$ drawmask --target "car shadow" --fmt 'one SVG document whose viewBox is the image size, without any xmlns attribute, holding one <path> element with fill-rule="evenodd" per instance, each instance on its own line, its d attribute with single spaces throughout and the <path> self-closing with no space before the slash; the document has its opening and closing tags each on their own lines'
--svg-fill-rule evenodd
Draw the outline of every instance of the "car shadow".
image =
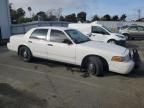
<svg viewBox="0 0 144 108">
<path fill-rule="evenodd" d="M 124 46 L 127 48 L 139 48 L 139 46 L 135 44 L 129 43 L 128 43 Z"/>
<path fill-rule="evenodd" d="M 39 58 L 32 58 L 34 59 L 30 62 L 38 65 L 40 65 L 38 64 L 44 65 L 50 68 L 62 68 L 60 67 L 67 69 L 65 70 L 73 74 L 76 73 L 80 73 L 80 76 L 84 78 L 86 78 L 90 76 L 88 73 L 82 72 L 80 71 L 80 67 L 75 65 L 65 63 L 61 62 L 54 61 L 50 60 L 47 60 Z M 35 67 L 36 70 L 38 67 Z"/>
<path fill-rule="evenodd" d="M 80 67 L 75 65 L 67 64 L 62 62 L 58 62 L 50 60 L 48 60 L 37 58 L 33 58 L 32 63 L 38 64 L 39 66 L 39 64 L 47 66 L 51 68 L 58 68 L 62 67 L 66 69 L 67 71 L 72 73 L 73 75 L 76 71 L 76 73 L 81 73 L 81 74 L 80 76 L 84 78 L 86 78 L 90 76 L 88 73 L 85 73 L 80 71 Z M 105 75 L 105 77 L 116 76 L 118 75 L 119 76 L 131 78 L 144 78 L 144 68 L 142 66 L 144 65 L 144 61 L 141 65 L 140 69 L 135 69 L 130 73 L 126 75 L 118 74 L 119 73 L 109 72 L 105 73 L 104 77 Z"/>
<path fill-rule="evenodd" d="M 142 38 L 136 38 L 132 40 L 127 40 L 130 41 L 143 41 L 144 39 L 144 38 L 140 37 Z"/>
<path fill-rule="evenodd" d="M 32 61 L 32 63 L 45 65 L 52 68 L 65 66 L 66 67 L 79 67 L 74 65 L 73 65 L 61 62 L 60 62 L 49 60 L 38 58 L 33 58 Z"/>
</svg>

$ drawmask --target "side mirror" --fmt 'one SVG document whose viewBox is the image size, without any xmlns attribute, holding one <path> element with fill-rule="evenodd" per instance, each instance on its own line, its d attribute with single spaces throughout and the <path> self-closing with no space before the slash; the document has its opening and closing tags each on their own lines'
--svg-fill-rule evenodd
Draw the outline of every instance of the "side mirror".
<svg viewBox="0 0 144 108">
<path fill-rule="evenodd" d="M 92 33 L 86 35 L 89 37 L 93 36 L 92 35 Z"/>
<path fill-rule="evenodd" d="M 69 45 L 73 44 L 72 43 L 69 39 L 64 39 L 63 43 L 65 43 Z"/>
<path fill-rule="evenodd" d="M 95 35 L 91 33 L 86 35 L 90 37 L 95 36 Z"/>
</svg>

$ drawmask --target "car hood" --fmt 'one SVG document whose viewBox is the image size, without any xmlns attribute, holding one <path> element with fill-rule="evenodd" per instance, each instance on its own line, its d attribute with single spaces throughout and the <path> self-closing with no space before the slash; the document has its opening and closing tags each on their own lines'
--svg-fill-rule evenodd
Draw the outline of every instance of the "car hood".
<svg viewBox="0 0 144 108">
<path fill-rule="evenodd" d="M 116 45 L 114 44 L 110 44 L 102 42 L 91 41 L 81 44 L 81 46 L 86 48 L 89 49 L 95 50 L 103 52 L 111 53 L 119 55 L 121 55 L 125 54 L 125 53 L 127 49 L 121 46 Z"/>
<path fill-rule="evenodd" d="M 115 36 L 120 36 L 125 37 L 125 36 L 119 33 L 110 33 Z"/>
</svg>

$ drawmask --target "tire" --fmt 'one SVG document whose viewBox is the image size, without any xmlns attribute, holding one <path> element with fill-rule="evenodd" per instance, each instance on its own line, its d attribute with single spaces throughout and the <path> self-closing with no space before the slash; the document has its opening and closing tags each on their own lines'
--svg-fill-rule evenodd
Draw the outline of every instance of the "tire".
<svg viewBox="0 0 144 108">
<path fill-rule="evenodd" d="M 116 41 L 114 40 L 109 40 L 108 43 L 115 44 L 116 44 Z"/>
<path fill-rule="evenodd" d="M 86 69 L 88 73 L 96 76 L 103 76 L 104 74 L 104 64 L 102 60 L 98 57 L 89 57 L 87 61 Z"/>
<path fill-rule="evenodd" d="M 132 38 L 132 36 L 131 38 L 129 34 L 123 34 L 126 38 L 127 40 L 131 40 Z"/>
<path fill-rule="evenodd" d="M 30 49 L 25 46 L 23 46 L 19 48 L 18 54 L 20 58 L 21 59 L 25 62 L 30 62 L 31 58 L 32 60 L 32 55 L 30 50 L 28 50 Z"/>
</svg>

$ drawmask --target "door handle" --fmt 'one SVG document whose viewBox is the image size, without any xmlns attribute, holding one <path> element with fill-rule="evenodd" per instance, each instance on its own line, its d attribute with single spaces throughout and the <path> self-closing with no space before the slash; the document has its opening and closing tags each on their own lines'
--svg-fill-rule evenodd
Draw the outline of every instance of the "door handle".
<svg viewBox="0 0 144 108">
<path fill-rule="evenodd" d="M 54 46 L 52 44 L 48 44 L 48 46 Z"/>
<path fill-rule="evenodd" d="M 27 41 L 30 43 L 32 43 L 32 41 Z"/>
</svg>

